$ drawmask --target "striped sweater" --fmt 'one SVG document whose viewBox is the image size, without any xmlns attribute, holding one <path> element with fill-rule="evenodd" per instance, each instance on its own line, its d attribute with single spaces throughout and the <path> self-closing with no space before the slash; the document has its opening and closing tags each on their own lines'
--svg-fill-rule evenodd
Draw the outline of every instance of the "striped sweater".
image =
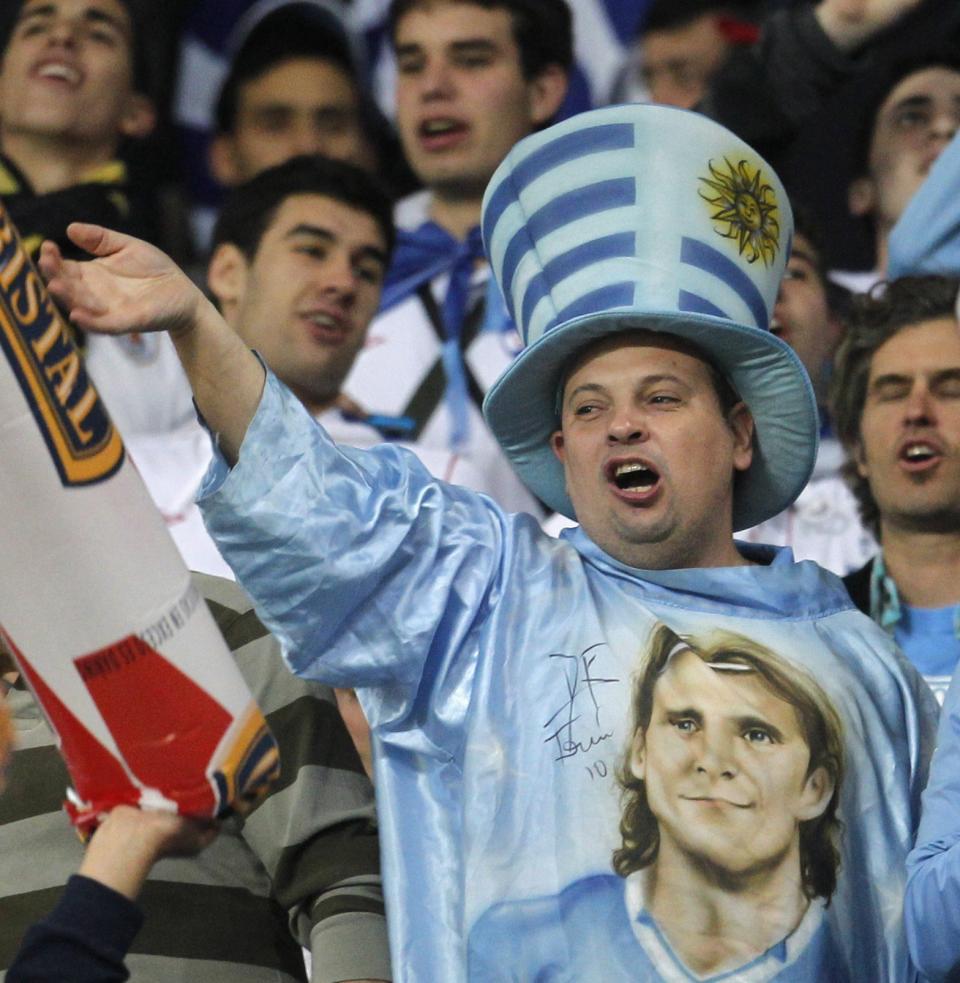
<svg viewBox="0 0 960 983">
<path fill-rule="evenodd" d="M 243 821 L 231 819 L 213 845 L 196 858 L 163 860 L 156 865 L 139 900 L 147 919 L 126 960 L 135 983 L 283 983 L 305 979 L 300 942 L 311 951 L 314 983 L 362 979 L 390 979 L 372 791 L 328 689 L 293 677 L 281 660 L 278 644 L 260 623 L 241 589 L 229 581 L 195 574 L 195 580 L 269 721 L 281 749 L 282 775 L 278 788 Z M 0 799 L 0 967 L 8 967 L 26 928 L 49 912 L 81 858 L 81 846 L 60 808 L 69 779 L 50 732 L 28 690 L 18 687 L 7 694 L 18 738 L 6 793 Z"/>
</svg>

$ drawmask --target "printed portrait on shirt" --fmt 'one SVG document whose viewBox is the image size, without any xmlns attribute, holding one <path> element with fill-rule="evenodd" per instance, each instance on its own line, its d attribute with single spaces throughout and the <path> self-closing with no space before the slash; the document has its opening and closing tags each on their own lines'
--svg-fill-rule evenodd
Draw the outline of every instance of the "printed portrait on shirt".
<svg viewBox="0 0 960 983">
<path fill-rule="evenodd" d="M 765 646 L 741 635 L 717 631 L 698 638 L 682 637 L 661 623 L 654 627 L 631 686 L 629 739 L 616 772 L 621 791 L 620 844 L 611 857 L 611 871 L 575 881 L 557 896 L 497 905 L 480 918 L 470 936 L 470 979 L 480 980 L 537 978 L 552 965 L 571 966 L 605 980 L 707 980 L 738 970 L 751 981 L 848 980 L 848 976 L 823 914 L 838 883 L 841 826 L 836 813 L 844 770 L 842 725 L 837 711 L 813 676 Z M 502 967 L 508 951 L 515 950 L 511 974 L 497 975 L 489 961 L 499 948 Z"/>
</svg>

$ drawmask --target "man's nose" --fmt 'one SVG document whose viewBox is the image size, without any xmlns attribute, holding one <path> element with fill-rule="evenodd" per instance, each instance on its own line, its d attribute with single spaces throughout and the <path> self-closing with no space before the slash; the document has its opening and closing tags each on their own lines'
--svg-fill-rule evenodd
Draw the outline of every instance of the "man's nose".
<svg viewBox="0 0 960 983">
<path fill-rule="evenodd" d="M 434 58 L 427 61 L 420 76 L 422 98 L 442 98 L 449 97 L 453 91 L 452 73 L 444 60 L 439 58 Z"/>
<path fill-rule="evenodd" d="M 931 127 L 931 133 L 935 136 L 941 138 L 946 142 L 950 141 L 960 128 L 960 115 L 954 106 L 941 108 L 934 116 Z"/>
<path fill-rule="evenodd" d="M 305 155 L 323 153 L 324 149 L 324 139 L 312 121 L 302 121 L 296 125 L 293 131 L 291 143 L 291 150 L 297 155 Z"/>
<path fill-rule="evenodd" d="M 51 22 L 47 34 L 48 43 L 71 46 L 75 44 L 78 36 L 79 24 L 75 19 L 67 17 L 55 17 Z"/>
<path fill-rule="evenodd" d="M 913 425 L 928 425 L 934 422 L 935 414 L 934 405 L 929 390 L 925 384 L 916 383 L 911 391 L 905 403 L 904 409 L 906 421 Z"/>
<path fill-rule="evenodd" d="M 738 772 L 734 754 L 732 741 L 729 737 L 719 734 L 706 731 L 701 734 L 699 750 L 696 761 L 696 770 L 700 773 L 704 774 L 711 778 L 733 778 Z"/>
<path fill-rule="evenodd" d="M 608 430 L 608 440 L 612 443 L 631 443 L 645 439 L 646 435 L 646 427 L 643 421 L 641 413 L 634 407 L 625 407 L 614 412 L 610 420 Z"/>
<path fill-rule="evenodd" d="M 349 299 L 355 295 L 357 287 L 357 273 L 348 255 L 335 255 L 325 265 L 323 273 L 323 287 L 326 291 L 335 293 L 343 299 Z"/>
</svg>

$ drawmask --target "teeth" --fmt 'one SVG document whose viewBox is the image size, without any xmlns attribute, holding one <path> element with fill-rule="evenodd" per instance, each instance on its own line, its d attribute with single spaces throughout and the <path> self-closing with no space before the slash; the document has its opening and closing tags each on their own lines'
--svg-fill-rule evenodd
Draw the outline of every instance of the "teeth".
<svg viewBox="0 0 960 983">
<path fill-rule="evenodd" d="M 616 466 L 613 476 L 616 484 L 622 490 L 632 489 L 637 490 L 651 487 L 657 482 L 657 475 L 653 470 L 637 462 L 623 463 Z"/>
<path fill-rule="evenodd" d="M 933 456 L 935 452 L 933 448 L 925 444 L 913 444 L 906 448 L 905 455 L 908 459 L 919 459 Z"/>
<path fill-rule="evenodd" d="M 67 66 L 59 64 L 50 64 L 44 66 L 39 73 L 41 77 L 62 79 L 74 84 L 78 81 L 78 73 Z"/>
<path fill-rule="evenodd" d="M 455 128 L 455 123 L 448 120 L 434 120 L 424 123 L 424 131 L 429 135 L 435 135 L 448 132 Z"/>
<path fill-rule="evenodd" d="M 335 328 L 339 327 L 338 322 L 330 316 L 325 314 L 313 314 L 309 316 L 309 320 L 313 323 L 319 326 L 326 327 Z"/>
</svg>

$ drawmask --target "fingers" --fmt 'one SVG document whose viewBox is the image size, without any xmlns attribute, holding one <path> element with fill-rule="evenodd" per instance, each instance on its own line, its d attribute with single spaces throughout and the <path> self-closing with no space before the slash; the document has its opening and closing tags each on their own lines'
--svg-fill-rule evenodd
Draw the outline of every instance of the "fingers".
<svg viewBox="0 0 960 983">
<path fill-rule="evenodd" d="M 92 254 L 101 257 L 111 255 L 119 251 L 125 246 L 137 241 L 132 237 L 124 234 L 101 226 L 87 223 L 75 222 L 67 226 L 67 235 L 74 244 Z"/>
<path fill-rule="evenodd" d="M 57 244 L 46 240 L 42 245 L 37 264 L 40 271 L 47 283 L 48 290 L 78 327 L 89 328 L 97 317 L 106 313 L 108 309 L 98 302 L 95 296 L 84 287 L 79 264 L 74 261 L 65 260 Z"/>
<path fill-rule="evenodd" d="M 42 243 L 37 263 L 40 270 L 46 280 L 49 280 L 57 276 L 62 267 L 63 261 L 62 253 L 56 243 L 47 240 Z"/>
</svg>

